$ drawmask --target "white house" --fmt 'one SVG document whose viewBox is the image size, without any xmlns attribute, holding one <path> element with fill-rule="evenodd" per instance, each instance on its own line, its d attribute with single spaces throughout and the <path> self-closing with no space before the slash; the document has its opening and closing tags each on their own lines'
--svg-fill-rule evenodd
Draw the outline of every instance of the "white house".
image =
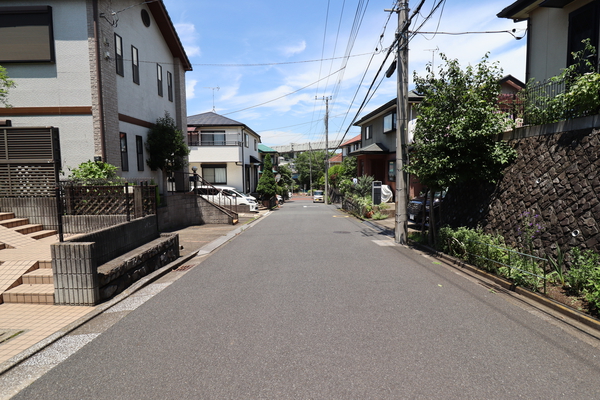
<svg viewBox="0 0 600 400">
<path fill-rule="evenodd" d="M 190 174 L 195 166 L 198 174 L 211 184 L 232 186 L 245 193 L 254 192 L 257 184 L 260 161 L 258 146 L 260 142 L 260 136 L 244 124 L 212 112 L 208 112 L 188 117 L 187 122 L 188 145 L 190 149 L 189 160 Z"/>
<path fill-rule="evenodd" d="M 181 130 L 185 132 L 186 116 L 185 89 L 185 72 L 192 68 L 162 0 L 143 2 L 135 0 L 4 0 L 0 4 L 0 63 L 18 86 L 10 90 L 8 101 L 14 107 L 0 109 L 0 119 L 10 119 L 13 126 L 53 126 L 59 128 L 63 171 L 67 171 L 85 161 L 99 159 L 119 167 L 119 174 L 127 178 L 154 179 L 157 183 L 162 182 L 160 171 L 151 171 L 146 164 L 147 155 L 144 146 L 149 127 L 167 112 L 173 117 Z"/>
<path fill-rule="evenodd" d="M 526 82 L 533 78 L 538 81 L 543 81 L 560 73 L 565 68 L 573 62 L 571 53 L 583 49 L 582 40 L 589 38 L 593 46 L 597 49 L 600 42 L 600 1 L 594 0 L 517 0 L 497 14 L 501 18 L 508 18 L 517 21 L 527 20 L 527 42 Z M 594 61 L 597 65 L 597 56 Z"/>
</svg>

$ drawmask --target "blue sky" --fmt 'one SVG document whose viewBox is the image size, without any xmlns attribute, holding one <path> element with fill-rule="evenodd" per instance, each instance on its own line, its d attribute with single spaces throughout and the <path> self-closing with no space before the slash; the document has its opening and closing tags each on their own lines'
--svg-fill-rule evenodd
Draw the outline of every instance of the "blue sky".
<svg viewBox="0 0 600 400">
<path fill-rule="evenodd" d="M 195 70 L 186 74 L 187 88 L 187 114 L 192 115 L 214 110 L 220 114 L 245 124 L 259 134 L 263 143 L 269 146 L 325 140 L 324 118 L 325 108 L 324 96 L 332 96 L 329 105 L 329 139 L 342 139 L 362 103 L 394 37 L 397 26 L 397 15 L 383 10 L 393 8 L 395 0 L 313 0 L 293 1 L 255 0 L 249 1 L 163 0 Z M 409 46 L 409 90 L 412 86 L 413 71 L 424 76 L 426 63 L 440 64 L 440 51 L 452 59 L 457 58 L 462 65 L 475 64 L 489 51 L 491 61 L 498 61 L 505 74 L 511 74 L 521 80 L 525 79 L 526 38 L 517 40 L 509 33 L 494 33 L 459 35 L 424 33 L 415 35 Z M 410 30 L 422 32 L 482 32 L 515 30 L 518 37 L 525 35 L 526 25 L 495 16 L 513 0 L 475 2 L 466 0 L 445 1 L 421 27 L 438 0 L 426 0 L 419 15 L 414 17 Z M 390 78 L 382 81 L 358 118 L 396 97 L 396 73 Z M 344 139 L 350 138 L 360 133 L 358 127 L 352 127 Z M 420 1 L 410 0 L 410 16 Z M 386 61 L 383 71 L 387 69 L 393 58 Z"/>
</svg>

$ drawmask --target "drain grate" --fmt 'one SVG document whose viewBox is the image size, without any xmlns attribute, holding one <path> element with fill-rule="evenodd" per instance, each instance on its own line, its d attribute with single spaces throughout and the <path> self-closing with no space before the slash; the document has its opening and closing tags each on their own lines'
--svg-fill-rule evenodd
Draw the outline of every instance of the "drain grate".
<svg viewBox="0 0 600 400">
<path fill-rule="evenodd" d="M 25 330 L 11 329 L 4 329 L 0 330 L 0 345 L 4 344 L 10 340 L 15 338 L 21 334 L 25 332 Z"/>
<path fill-rule="evenodd" d="M 185 271 L 190 269 L 195 265 L 183 265 L 175 269 L 175 271 Z"/>
<path fill-rule="evenodd" d="M 346 231 L 335 231 L 332 233 L 341 234 L 349 234 L 352 232 Z"/>
</svg>

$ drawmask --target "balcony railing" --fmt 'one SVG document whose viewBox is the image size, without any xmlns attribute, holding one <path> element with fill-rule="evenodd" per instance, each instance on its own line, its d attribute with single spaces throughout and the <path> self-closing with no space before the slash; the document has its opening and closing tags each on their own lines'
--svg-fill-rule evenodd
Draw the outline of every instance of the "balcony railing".
<svg viewBox="0 0 600 400">
<path fill-rule="evenodd" d="M 237 141 L 218 140 L 216 141 L 200 140 L 199 138 L 191 136 L 188 135 L 188 146 L 239 146 L 241 142 Z"/>
</svg>

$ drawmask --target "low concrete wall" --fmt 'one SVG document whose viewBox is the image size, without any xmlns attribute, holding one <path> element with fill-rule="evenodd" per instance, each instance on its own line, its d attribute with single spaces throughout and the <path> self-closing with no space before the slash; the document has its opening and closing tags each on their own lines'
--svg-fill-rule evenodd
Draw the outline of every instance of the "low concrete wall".
<svg viewBox="0 0 600 400">
<path fill-rule="evenodd" d="M 203 198 L 191 193 L 173 193 L 168 195 L 167 200 L 167 206 L 158 208 L 157 212 L 158 216 L 158 226 L 160 230 L 167 230 L 194 225 L 213 224 L 233 224 L 232 218 Z M 249 206 L 238 206 L 238 212 L 249 212 Z"/>
<path fill-rule="evenodd" d="M 68 240 L 68 242 L 78 243 L 81 242 L 94 242 L 96 247 L 97 264 L 99 265 L 109 261 L 150 241 L 159 237 L 157 222 L 157 217 L 154 215 L 149 216 L 86 234 L 79 235 Z"/>
<path fill-rule="evenodd" d="M 66 305 L 94 305 L 106 298 L 106 291 L 101 294 L 98 268 L 108 262 L 122 256 L 118 262 L 123 262 L 127 267 L 123 269 L 128 277 L 124 278 L 118 274 L 114 279 L 119 281 L 116 289 L 111 290 L 113 295 L 121 288 L 142 276 L 144 271 L 148 272 L 157 265 L 171 261 L 179 256 L 178 243 L 178 238 L 154 242 L 159 236 L 157 228 L 157 217 L 153 215 L 88 234 L 78 236 L 68 241 L 51 245 L 52 265 L 55 293 L 55 303 Z M 140 251 L 146 255 L 137 256 L 138 248 L 146 246 Z M 132 250 L 134 253 L 123 256 Z"/>
</svg>

